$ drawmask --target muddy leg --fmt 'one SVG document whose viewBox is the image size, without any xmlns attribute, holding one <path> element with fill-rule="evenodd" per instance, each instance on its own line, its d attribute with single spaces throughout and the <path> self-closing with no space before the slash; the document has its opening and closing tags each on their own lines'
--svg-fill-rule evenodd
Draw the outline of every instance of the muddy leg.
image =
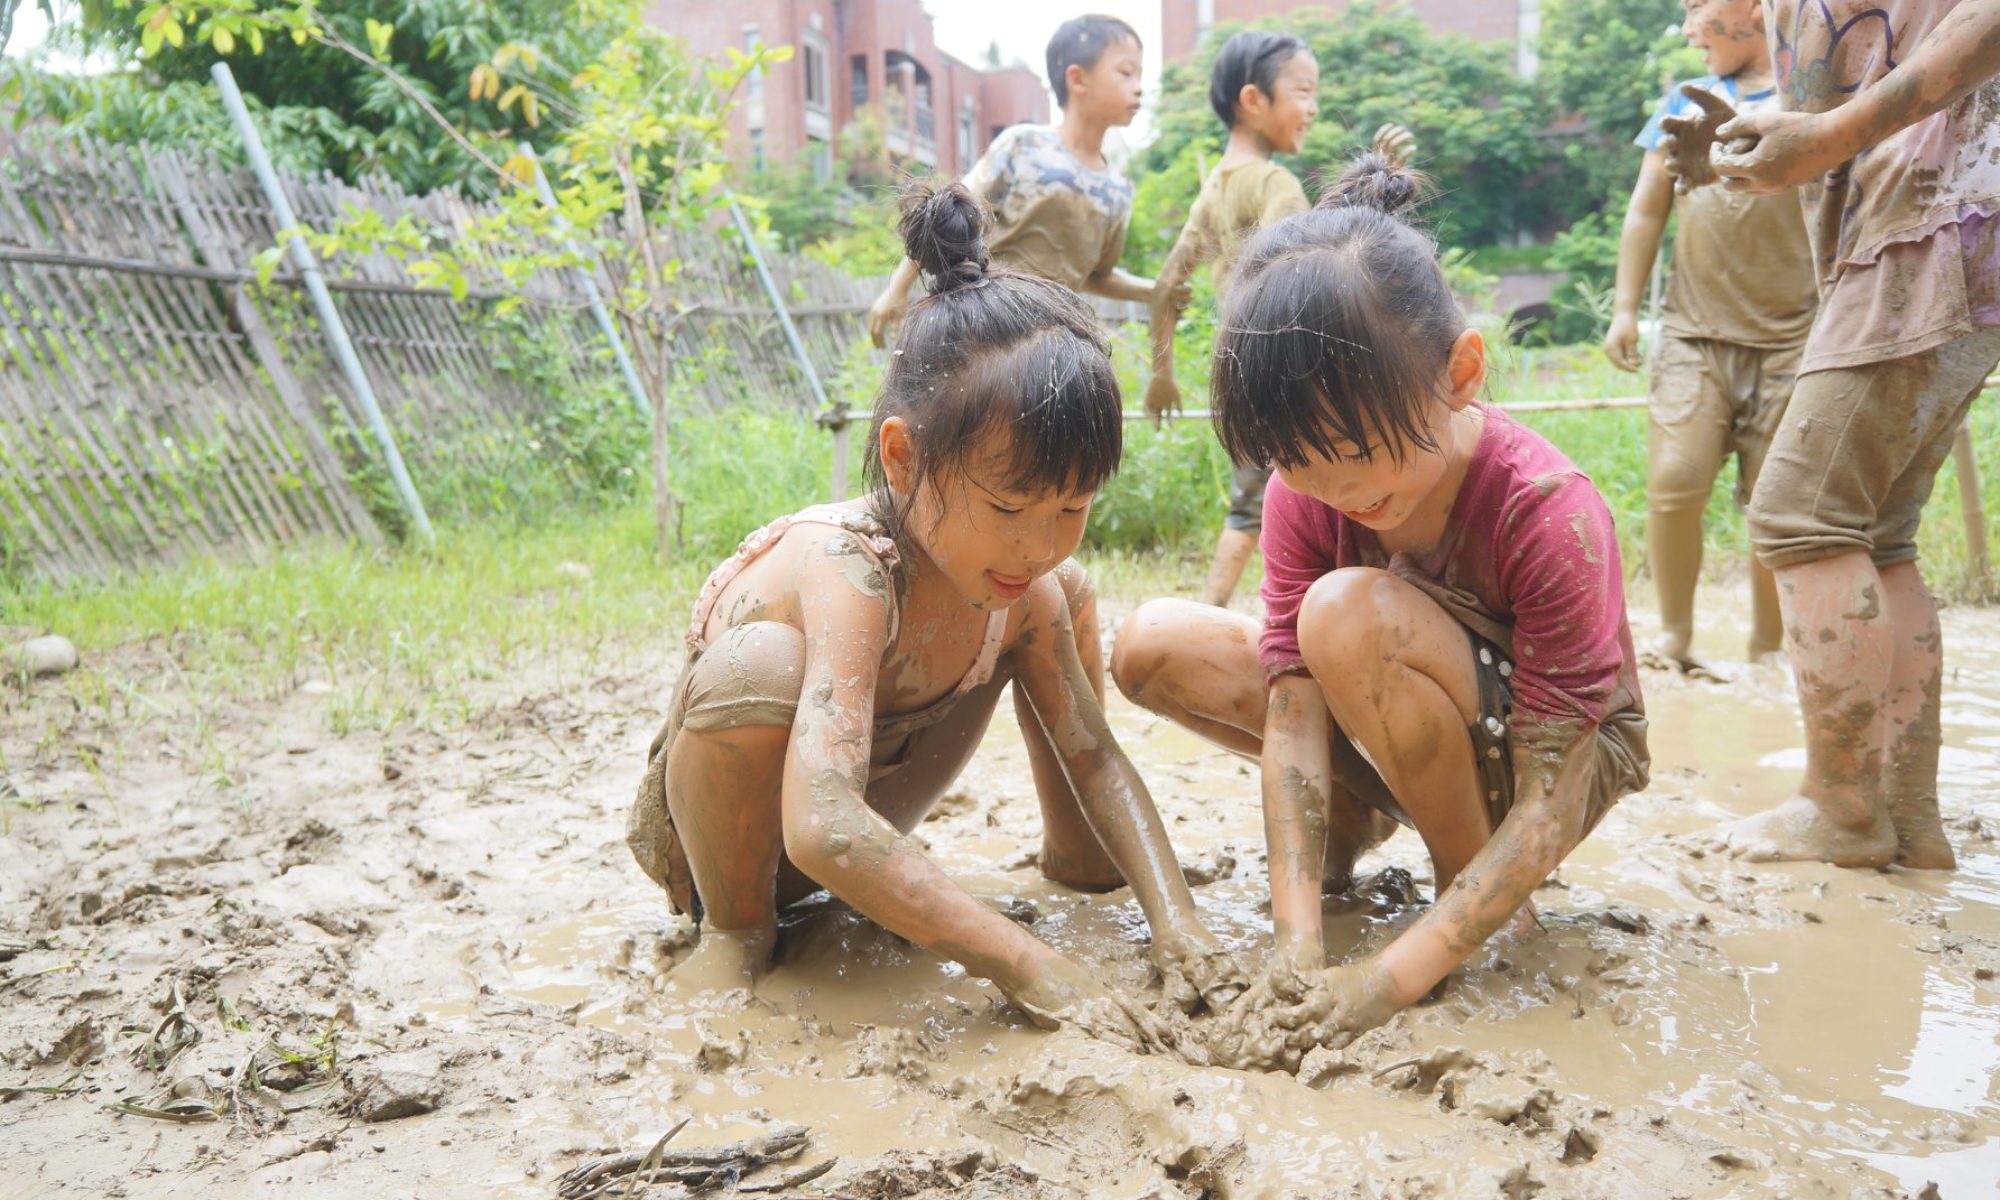
<svg viewBox="0 0 2000 1200">
<path fill-rule="evenodd" d="M 1085 891 L 1107 891 L 1123 885 L 1124 879 L 1090 827 L 1052 745 L 1023 689 L 1015 686 L 1012 699 L 1024 739 L 1044 823 L 1044 838 L 1039 865 L 1046 879 Z M 1105 671 L 1094 590 L 1081 567 L 1070 559 L 1056 570 L 1068 600 L 1078 653 L 1100 703 L 1105 695 Z"/>
<path fill-rule="evenodd" d="M 1807 749 L 1807 767 L 1796 794 L 1775 809 L 1732 824 L 1724 830 L 1732 853 L 1756 861 L 1825 861 L 1841 866 L 1880 866 L 1892 861 L 1897 849 L 1896 833 L 1882 800 L 1882 776 L 1887 727 L 1885 710 L 1896 638 L 1883 595 L 1883 579 L 1865 552 L 1852 551 L 1776 570 L 1790 653 L 1796 674 Z"/>
<path fill-rule="evenodd" d="M 1949 870 L 1957 866 L 1938 811 L 1937 780 L 1941 738 L 1940 709 L 1942 646 L 1936 607 L 1915 562 L 1902 562 L 1881 568 L 1883 598 L 1893 623 L 1894 651 L 1886 715 L 1888 748 L 1883 788 L 1898 842 L 1895 862 L 1908 868 Z"/>
<path fill-rule="evenodd" d="M 1258 534 L 1226 527 L 1218 540 L 1210 570 L 1201 597 L 1201 603 L 1217 607 L 1226 607 L 1258 545 Z"/>
<path fill-rule="evenodd" d="M 1751 662 L 1763 662 L 1774 659 L 1783 654 L 1783 622 L 1776 581 L 1771 571 L 1752 557 L 1749 568 L 1753 621 L 1747 653 Z"/>
<path fill-rule="evenodd" d="M 1253 617 L 1180 599 L 1158 599 L 1144 604 L 1127 618 L 1117 633 L 1112 660 L 1112 676 L 1130 701 L 1169 719 L 1221 747 L 1255 761 L 1261 756 L 1267 695 L 1256 643 L 1262 625 Z M 1323 886 L 1330 895 L 1349 890 L 1354 861 L 1368 848 L 1386 839 L 1396 828 L 1394 820 L 1369 807 L 1336 781 L 1327 799 Z"/>
<path fill-rule="evenodd" d="M 1653 649 L 1681 671 L 1702 668 L 1691 656 L 1695 613 L 1695 598 L 1703 557 L 1703 516 L 1727 447 L 1726 403 L 1719 390 L 1722 381 L 1711 378 L 1716 365 L 1697 353 L 1682 362 L 1677 353 L 1661 370 L 1649 409 L 1646 536 L 1649 569 L 1656 589 L 1662 634 Z"/>
<path fill-rule="evenodd" d="M 1300 642 L 1309 669 L 1320 685 L 1337 725 L 1367 753 L 1431 853 L 1438 892 L 1442 892 L 1493 834 L 1475 763 L 1469 727 L 1478 714 L 1478 681 L 1465 628 L 1415 587 L 1378 570 L 1348 567 L 1323 577 L 1308 593 L 1300 614 Z"/>
<path fill-rule="evenodd" d="M 674 973 L 675 982 L 699 989 L 745 987 L 768 965 L 776 934 L 775 880 L 783 853 L 780 792 L 790 726 L 750 726 L 699 732 L 683 729 L 671 749 L 666 774 L 668 804 L 697 890 L 707 911 L 698 947 Z"/>
</svg>

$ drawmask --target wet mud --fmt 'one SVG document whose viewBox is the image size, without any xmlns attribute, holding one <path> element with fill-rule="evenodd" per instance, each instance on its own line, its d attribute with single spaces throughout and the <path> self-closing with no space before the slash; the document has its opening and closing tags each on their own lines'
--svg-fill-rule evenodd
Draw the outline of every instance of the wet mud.
<svg viewBox="0 0 2000 1200">
<path fill-rule="evenodd" d="M 538 1196 L 603 1156 L 644 1152 L 685 1117 L 674 1151 L 768 1145 L 791 1125 L 807 1127 L 803 1149 L 715 1169 L 749 1187 L 832 1168 L 775 1194 L 869 1197 L 1452 1197 L 1995 1196 L 2000 1161 L 2000 612 L 1947 610 L 1941 807 L 1961 865 L 1956 874 L 1746 864 L 1715 851 L 1711 830 L 1786 796 L 1802 759 L 1789 681 L 1777 669 L 1734 666 L 1730 685 L 1646 672 L 1655 782 L 1618 806 L 1536 898 L 1542 930 L 1486 948 L 1433 999 L 1343 1047 L 1309 1052 L 1296 1076 L 1194 1066 L 1036 1027 L 985 985 L 818 896 L 785 915 L 773 971 L 751 993 L 702 993 L 670 972 L 691 941 L 623 846 L 625 811 L 674 671 L 579 679 L 526 675 L 495 686 L 483 715 L 447 733 L 330 736 L 320 689 L 216 714 L 198 737 L 170 694 L 138 687 L 102 708 L 98 678 L 149 678 L 143 649 L 111 654 L 6 703 L 0 758 L 0 1195 L 19 1196 Z M 914 835 L 978 896 L 1107 978 L 1150 996 L 1144 922 L 1129 890 L 1088 895 L 1046 883 L 1033 865 L 1041 834 L 1027 758 L 1011 722 L 999 721 L 957 790 Z M 1206 921 L 1234 948 L 1259 957 L 1270 942 L 1255 770 L 1112 698 L 1112 723 L 1156 796 Z M 1381 942 L 1418 917 L 1432 882 L 1420 841 L 1405 830 L 1361 858 L 1354 894 L 1326 900 L 1326 938 L 1336 960 Z M 95 766 L 53 748 L 52 727 L 93 748 Z M 1704 644 L 1741 645 L 1742 623 L 1703 625 Z M 1705 616 L 1737 601 L 1734 586 L 1703 592 Z"/>
</svg>

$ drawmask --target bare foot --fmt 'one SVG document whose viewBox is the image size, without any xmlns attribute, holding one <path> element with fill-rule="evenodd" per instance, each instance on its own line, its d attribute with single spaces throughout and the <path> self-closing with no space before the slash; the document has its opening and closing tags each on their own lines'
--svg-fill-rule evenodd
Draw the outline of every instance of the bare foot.
<svg viewBox="0 0 2000 1200">
<path fill-rule="evenodd" d="M 1870 867 L 1890 864 L 1897 852 L 1896 830 L 1886 813 L 1878 813 L 1867 828 L 1856 830 L 1833 823 L 1809 798 L 1795 795 L 1774 809 L 1727 825 L 1721 832 L 1731 856 L 1753 862 L 1819 861 L 1842 867 Z"/>
<path fill-rule="evenodd" d="M 1655 670 L 1670 670 L 1690 678 L 1719 683 L 1727 681 L 1722 673 L 1682 649 L 1671 646 L 1663 640 L 1640 651 L 1640 665 Z"/>
<path fill-rule="evenodd" d="M 768 968 L 776 935 L 775 928 L 740 931 L 725 931 L 711 927 L 702 931 L 694 950 L 671 971 L 666 989 L 669 994 L 690 998 L 739 991 L 748 993 L 761 973 Z"/>
<path fill-rule="evenodd" d="M 1890 809 L 1898 843 L 1894 863 L 1905 868 L 1931 870 L 1953 870 L 1957 866 L 1955 855 L 1944 829 L 1935 795 L 1894 803 Z"/>
</svg>

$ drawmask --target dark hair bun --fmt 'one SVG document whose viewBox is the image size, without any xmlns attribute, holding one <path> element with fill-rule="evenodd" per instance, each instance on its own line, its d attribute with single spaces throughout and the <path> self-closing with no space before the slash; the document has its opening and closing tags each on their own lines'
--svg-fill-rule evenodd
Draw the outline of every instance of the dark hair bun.
<svg viewBox="0 0 2000 1200">
<path fill-rule="evenodd" d="M 1367 207 L 1392 215 L 1414 207 L 1428 198 L 1431 191 L 1429 177 L 1413 169 L 1393 163 L 1378 152 L 1368 151 L 1356 158 L 1322 196 L 1319 203 L 1321 207 Z"/>
<path fill-rule="evenodd" d="M 930 290 L 936 294 L 985 280 L 990 259 L 983 240 L 987 217 L 979 202 L 962 184 L 954 183 L 937 188 L 915 183 L 904 189 L 899 230 L 909 258 L 930 278 Z"/>
</svg>

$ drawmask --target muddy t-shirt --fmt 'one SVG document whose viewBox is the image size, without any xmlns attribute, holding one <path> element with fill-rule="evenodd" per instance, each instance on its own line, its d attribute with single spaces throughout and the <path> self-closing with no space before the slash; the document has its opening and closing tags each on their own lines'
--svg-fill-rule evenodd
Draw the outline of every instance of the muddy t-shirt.
<svg viewBox="0 0 2000 1200">
<path fill-rule="evenodd" d="M 1114 269 L 1122 257 L 1134 190 L 1129 180 L 1112 170 L 1096 170 L 1083 164 L 1062 141 L 1059 130 L 1051 126 L 1018 125 L 1003 131 L 963 179 L 965 186 L 988 205 L 995 221 L 986 241 L 995 263 L 1081 289 L 1086 280 Z"/>
<path fill-rule="evenodd" d="M 1676 235 L 1662 318 L 1666 331 L 1682 337 L 1704 338 L 1769 349 L 1797 346 L 1809 333 L 1817 310 L 1818 292 L 1810 242 L 1799 202 L 1791 192 L 1754 196 L 1713 185 L 1676 197 Z M 1742 93 L 1735 78 L 1710 75 L 1691 82 L 1728 99 L 1741 113 L 1778 107 L 1776 89 Z M 1687 114 L 1696 107 L 1676 86 L 1669 91 L 1634 142 L 1648 152 L 1659 149 L 1663 118 Z"/>
<path fill-rule="evenodd" d="M 1648 774 L 1645 722 L 1625 608 L 1621 559 L 1611 514 L 1591 481 L 1554 446 L 1507 415 L 1487 407 L 1484 428 L 1460 488 L 1441 545 L 1428 555 L 1388 554 L 1373 531 L 1273 478 L 1266 492 L 1262 544 L 1266 573 L 1261 592 L 1266 612 L 1259 653 L 1268 677 L 1305 671 L 1297 629 L 1298 610 L 1313 583 L 1336 568 L 1381 568 L 1417 587 L 1468 628 L 1498 647 L 1513 661 L 1510 739 L 1530 752 L 1561 754 L 1585 729 L 1596 729 L 1604 785 L 1614 797 L 1644 788 Z"/>
<path fill-rule="evenodd" d="M 1822 287 L 1822 309 L 1808 342 L 1802 372 L 1863 365 L 1928 351 L 1980 326 L 2000 325 L 2000 244 L 1993 233 L 2000 207 L 2000 79 L 1990 79 L 1955 104 L 1885 139 L 1801 190 Z M 1786 110 L 1821 112 L 1837 107 L 1881 79 L 1906 58 L 1957 4 L 1959 0 L 1769 0 L 1766 8 L 1780 95 Z"/>
<path fill-rule="evenodd" d="M 1214 168 L 1207 176 L 1187 218 L 1182 237 L 1190 240 L 1203 259 L 1213 263 L 1213 277 L 1218 295 L 1226 289 L 1237 255 L 1246 239 L 1257 230 L 1311 207 L 1297 177 L 1281 165 L 1265 160 Z"/>
</svg>

